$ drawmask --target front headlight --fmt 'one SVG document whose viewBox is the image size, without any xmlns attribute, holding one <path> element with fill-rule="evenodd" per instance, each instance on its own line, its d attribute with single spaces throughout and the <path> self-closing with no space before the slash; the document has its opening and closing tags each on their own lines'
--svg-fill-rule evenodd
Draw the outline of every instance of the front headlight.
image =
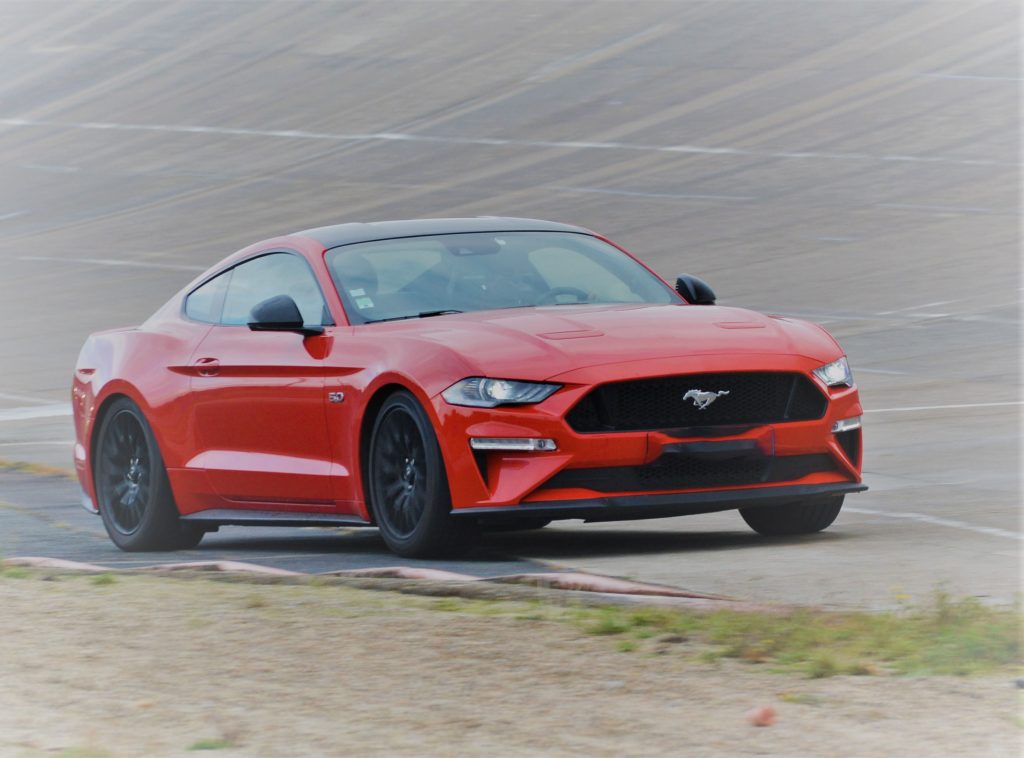
<svg viewBox="0 0 1024 758">
<path fill-rule="evenodd" d="M 829 387 L 838 386 L 853 386 L 853 377 L 846 357 L 844 356 L 839 359 L 815 369 L 813 373 Z"/>
<path fill-rule="evenodd" d="M 442 392 L 442 397 L 450 404 L 463 406 L 492 408 L 501 405 L 510 405 L 529 404 L 541 402 L 559 389 L 561 385 L 555 384 L 477 377 L 472 377 L 461 380 Z"/>
</svg>

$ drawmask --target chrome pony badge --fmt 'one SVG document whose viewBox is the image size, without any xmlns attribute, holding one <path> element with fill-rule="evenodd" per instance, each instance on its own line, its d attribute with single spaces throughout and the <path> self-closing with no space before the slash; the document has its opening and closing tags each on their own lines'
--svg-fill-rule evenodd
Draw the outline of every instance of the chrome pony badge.
<svg viewBox="0 0 1024 758">
<path fill-rule="evenodd" d="M 690 389 L 684 396 L 683 401 L 692 400 L 695 406 L 700 410 L 704 410 L 717 400 L 721 396 L 730 394 L 729 391 L 708 392 L 697 389 Z"/>
</svg>

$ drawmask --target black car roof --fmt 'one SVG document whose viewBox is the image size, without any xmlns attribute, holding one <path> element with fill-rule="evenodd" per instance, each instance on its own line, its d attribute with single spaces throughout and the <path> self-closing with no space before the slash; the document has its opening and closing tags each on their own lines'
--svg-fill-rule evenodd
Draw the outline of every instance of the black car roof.
<svg viewBox="0 0 1024 758">
<path fill-rule="evenodd" d="M 409 237 L 459 233 L 476 233 L 522 231 L 547 231 L 591 234 L 587 229 L 576 226 L 543 220 L 505 217 L 475 217 L 471 218 L 451 218 L 403 220 L 363 223 L 348 223 L 309 229 L 296 233 L 320 242 L 326 249 L 354 243 Z"/>
</svg>

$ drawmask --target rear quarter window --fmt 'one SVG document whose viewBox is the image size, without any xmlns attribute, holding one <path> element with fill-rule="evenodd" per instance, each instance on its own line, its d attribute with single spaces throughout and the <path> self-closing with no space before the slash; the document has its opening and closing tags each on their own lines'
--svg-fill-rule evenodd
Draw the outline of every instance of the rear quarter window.
<svg viewBox="0 0 1024 758">
<path fill-rule="evenodd" d="M 185 315 L 192 320 L 208 323 L 218 323 L 220 319 L 225 297 L 232 271 L 228 271 L 215 277 L 194 290 L 185 299 Z"/>
</svg>

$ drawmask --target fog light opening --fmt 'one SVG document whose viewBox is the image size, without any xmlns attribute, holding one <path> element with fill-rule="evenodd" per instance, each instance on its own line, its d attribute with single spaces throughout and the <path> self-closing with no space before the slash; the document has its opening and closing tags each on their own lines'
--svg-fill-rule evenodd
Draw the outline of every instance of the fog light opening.
<svg viewBox="0 0 1024 758">
<path fill-rule="evenodd" d="M 862 424 L 861 416 L 857 416 L 837 421 L 832 425 L 832 432 L 836 434 L 861 428 Z"/>
<path fill-rule="evenodd" d="M 554 440 L 547 438 L 470 438 L 470 448 L 479 451 L 506 451 L 537 452 L 554 451 L 558 449 Z"/>
</svg>

